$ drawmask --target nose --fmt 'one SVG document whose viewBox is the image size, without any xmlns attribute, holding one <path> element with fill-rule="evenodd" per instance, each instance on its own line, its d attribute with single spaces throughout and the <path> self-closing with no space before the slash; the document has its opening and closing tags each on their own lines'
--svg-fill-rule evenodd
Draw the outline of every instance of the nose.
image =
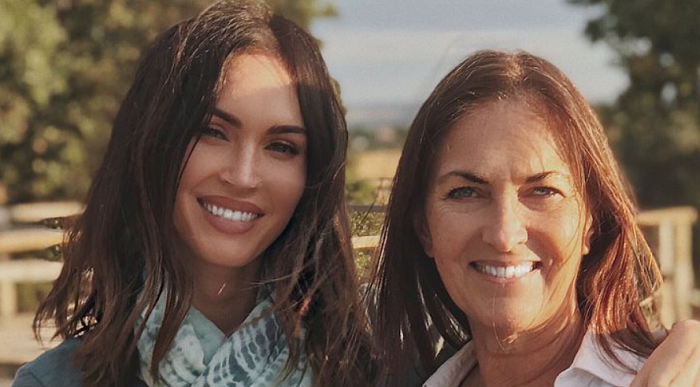
<svg viewBox="0 0 700 387">
<path fill-rule="evenodd" d="M 228 185 L 241 189 L 253 189 L 259 186 L 261 181 L 260 170 L 260 160 L 257 159 L 257 154 L 255 149 L 243 148 L 245 149 L 239 149 L 228 158 L 222 167 L 220 173 L 220 177 L 221 181 Z"/>
<path fill-rule="evenodd" d="M 523 217 L 522 211 L 517 198 L 500 198 L 493 201 L 493 216 L 488 219 L 488 223 L 484 228 L 482 237 L 485 242 L 501 253 L 507 253 L 512 251 L 515 247 L 528 241 L 528 234 Z"/>
</svg>

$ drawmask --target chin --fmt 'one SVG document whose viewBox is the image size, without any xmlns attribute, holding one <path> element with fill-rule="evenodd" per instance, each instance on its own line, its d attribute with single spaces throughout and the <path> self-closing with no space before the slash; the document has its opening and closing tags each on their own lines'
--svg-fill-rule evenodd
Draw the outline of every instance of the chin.
<svg viewBox="0 0 700 387">
<path fill-rule="evenodd" d="M 209 265 L 218 266 L 224 268 L 240 268 L 245 267 L 256 261 L 258 258 L 258 254 L 252 251 L 248 253 L 242 251 L 240 247 L 236 248 L 232 247 L 229 249 L 217 249 L 216 251 L 204 250 L 199 254 L 197 254 L 198 260 Z M 233 254 L 232 252 L 237 252 Z"/>
<path fill-rule="evenodd" d="M 529 330 L 541 323 L 542 313 L 541 308 L 533 307 L 533 305 L 523 305 L 522 303 L 500 302 L 496 302 L 489 305 L 489 309 L 481 313 L 475 313 L 475 319 L 469 318 L 470 321 L 477 320 L 480 325 L 494 329 L 501 334 L 512 334 Z"/>
</svg>

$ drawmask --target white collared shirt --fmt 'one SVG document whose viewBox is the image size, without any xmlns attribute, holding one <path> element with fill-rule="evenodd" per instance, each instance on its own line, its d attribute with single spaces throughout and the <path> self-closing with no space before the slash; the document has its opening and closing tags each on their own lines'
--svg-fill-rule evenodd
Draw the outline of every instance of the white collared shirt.
<svg viewBox="0 0 700 387">
<path fill-rule="evenodd" d="M 625 387 L 630 385 L 635 375 L 623 369 L 608 357 L 598 345 L 593 334 L 589 332 L 584 337 L 577 353 L 570 367 L 559 374 L 554 383 L 554 387 Z M 457 387 L 476 366 L 477 362 L 473 341 L 470 341 L 448 360 L 424 383 L 422 387 Z M 637 356 L 629 352 L 616 348 L 615 353 L 625 364 L 635 370 L 639 370 L 646 359 Z"/>
</svg>

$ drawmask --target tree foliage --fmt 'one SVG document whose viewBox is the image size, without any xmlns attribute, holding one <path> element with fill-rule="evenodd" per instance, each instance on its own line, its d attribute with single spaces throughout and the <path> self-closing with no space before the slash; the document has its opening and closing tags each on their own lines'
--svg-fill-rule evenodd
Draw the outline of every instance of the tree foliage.
<svg viewBox="0 0 700 387">
<path fill-rule="evenodd" d="M 0 195 L 11 202 L 24 202 L 38 200 L 81 199 L 89 185 L 90 175 L 97 165 L 105 148 L 114 115 L 132 79 L 139 56 L 148 43 L 169 26 L 195 14 L 214 0 L 0 0 L 0 180 L 5 192 Z M 306 28 L 314 18 L 334 15 L 334 7 L 318 0 L 268 0 L 274 8 Z"/>
<path fill-rule="evenodd" d="M 604 41 L 617 53 L 618 63 L 628 74 L 629 86 L 612 105 L 601 107 L 600 112 L 613 146 L 624 167 L 642 206 L 651 207 L 690 205 L 700 209 L 700 51 L 697 47 L 700 37 L 700 0 L 567 0 L 575 4 L 599 7 L 602 12 L 587 23 L 586 34 L 593 42 Z M 700 269 L 700 227 L 696 226 L 694 234 L 694 259 L 696 267 Z"/>
<path fill-rule="evenodd" d="M 700 51 L 697 47 L 700 37 L 700 0 L 568 0 L 573 4 L 595 6 L 601 10 L 600 14 L 589 21 L 585 33 L 594 42 L 601 41 L 606 43 L 616 52 L 619 64 L 628 74 L 629 86 L 618 98 L 614 104 L 601 109 L 603 119 L 609 131 L 612 143 L 636 189 L 638 197 L 643 206 L 694 205 L 700 208 L 700 74 Z"/>
</svg>

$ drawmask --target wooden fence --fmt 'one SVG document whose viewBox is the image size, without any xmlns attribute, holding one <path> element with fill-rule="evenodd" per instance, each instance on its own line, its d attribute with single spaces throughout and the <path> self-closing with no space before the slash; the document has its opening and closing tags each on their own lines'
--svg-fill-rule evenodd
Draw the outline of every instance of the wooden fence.
<svg viewBox="0 0 700 387">
<path fill-rule="evenodd" d="M 38 224 L 42 219 L 74 214 L 81 211 L 82 207 L 79 203 L 64 202 L 62 203 L 42 203 L 18 205 L 0 210 L 0 228 L 0 318 L 13 316 L 17 311 L 16 283 L 46 282 L 54 280 L 60 271 L 61 263 L 37 259 L 9 260 L 9 253 L 39 250 L 61 242 L 63 234 L 59 231 L 49 229 Z M 644 211 L 639 214 L 638 221 L 645 233 L 659 264 L 664 280 L 664 286 L 660 296 L 663 307 L 664 322 L 669 323 L 677 320 L 691 318 L 693 305 L 700 308 L 700 291 L 695 289 L 692 256 L 692 228 L 698 217 L 697 211 L 691 207 L 675 207 Z M 357 249 L 372 249 L 378 245 L 379 236 L 369 236 L 353 237 L 353 246 Z M 352 209 L 358 211 L 383 211 L 383 206 L 357 206 Z"/>
<path fill-rule="evenodd" d="M 658 262 L 664 281 L 660 292 L 658 293 L 662 323 L 668 327 L 675 321 L 686 319 L 693 317 L 693 308 L 700 308 L 700 291 L 695 288 L 694 277 L 692 238 L 693 240 L 693 226 L 698 218 L 698 213 L 694 207 L 674 207 L 661 209 L 644 211 L 638 215 L 637 220 L 643 231 Z"/>
<path fill-rule="evenodd" d="M 60 271 L 62 263 L 32 258 L 11 260 L 8 254 L 38 250 L 62 242 L 62 232 L 48 229 L 38 224 L 41 219 L 78 213 L 83 209 L 79 203 L 40 203 L 0 209 L 0 323 L 13 318 L 17 312 L 17 294 L 16 287 L 18 283 L 46 282 L 54 280 Z M 695 287 L 692 260 L 692 228 L 698 217 L 697 211 L 691 207 L 676 207 L 641 212 L 637 220 L 644 230 L 660 266 L 665 282 L 659 294 L 663 324 L 668 325 L 675 321 L 692 317 L 693 307 L 700 308 L 700 293 Z M 371 250 L 377 246 L 379 240 L 378 236 L 353 237 L 353 246 L 357 249 Z M 353 210 L 368 211 L 383 211 L 381 207 L 364 208 L 358 207 Z M 0 363 L 9 361 L 0 358 Z M 18 362 L 26 360 L 22 357 Z"/>
</svg>

